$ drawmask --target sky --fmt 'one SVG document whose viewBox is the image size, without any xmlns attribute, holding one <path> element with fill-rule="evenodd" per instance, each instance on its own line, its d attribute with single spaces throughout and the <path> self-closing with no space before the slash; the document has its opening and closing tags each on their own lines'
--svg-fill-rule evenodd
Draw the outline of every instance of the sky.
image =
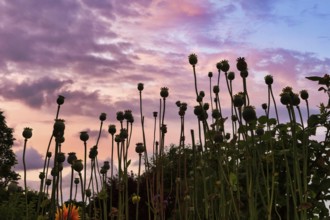
<svg viewBox="0 0 330 220">
<path fill-rule="evenodd" d="M 310 92 L 312 112 L 317 112 L 317 105 L 328 100 L 326 95 L 317 91 L 317 85 L 305 79 L 306 76 L 322 76 L 330 70 L 330 30 L 328 26 L 330 19 L 330 2 L 325 0 L 312 1 L 308 0 L 249 0 L 225 1 L 208 0 L 202 1 L 180 0 L 97 0 L 28 0 L 0 0 L 0 108 L 6 117 L 8 126 L 14 129 L 15 143 L 13 149 L 17 156 L 18 163 L 15 169 L 22 174 L 23 128 L 28 127 L 33 128 L 33 135 L 27 145 L 28 184 L 32 187 L 38 188 L 37 177 L 42 168 L 47 146 L 52 130 L 57 107 L 56 100 L 59 94 L 65 96 L 65 102 L 61 107 L 59 118 L 66 120 L 65 141 L 62 146 L 63 153 L 77 152 L 79 158 L 83 158 L 83 144 L 79 139 L 79 132 L 89 131 L 88 149 L 95 145 L 100 123 L 98 116 L 103 112 L 107 114 L 99 146 L 99 161 L 110 160 L 111 137 L 107 132 L 108 124 L 119 125 L 116 119 L 116 111 L 132 110 L 135 121 L 129 155 L 132 160 L 131 169 L 136 170 L 137 156 L 134 151 L 135 143 L 142 142 L 142 134 L 137 83 L 144 83 L 144 89 L 142 94 L 148 150 L 152 150 L 154 121 L 152 112 L 159 111 L 160 88 L 165 87 L 169 88 L 169 96 L 166 100 L 165 123 L 168 129 L 165 140 L 165 145 L 178 144 L 180 118 L 175 104 L 178 100 L 188 103 L 185 131 L 187 143 L 191 143 L 190 129 L 197 131 L 197 122 L 193 112 L 193 107 L 196 103 L 192 68 L 188 61 L 188 55 L 194 53 L 198 55 L 197 73 L 198 89 L 205 91 L 208 98 L 209 84 L 208 71 L 217 76 L 216 62 L 227 59 L 231 66 L 230 71 L 235 71 L 234 93 L 242 90 L 242 81 L 236 68 L 236 59 L 244 56 L 248 64 L 249 72 L 247 83 L 252 105 L 256 106 L 258 114 L 262 114 L 259 106 L 267 100 L 267 87 L 264 82 L 264 76 L 271 74 L 274 78 L 273 90 L 278 100 L 281 89 L 290 85 L 296 93 L 305 88 Z M 229 96 L 224 81 L 220 81 L 220 97 L 225 113 L 229 113 Z M 212 78 L 213 85 L 216 81 L 216 77 Z"/>
</svg>

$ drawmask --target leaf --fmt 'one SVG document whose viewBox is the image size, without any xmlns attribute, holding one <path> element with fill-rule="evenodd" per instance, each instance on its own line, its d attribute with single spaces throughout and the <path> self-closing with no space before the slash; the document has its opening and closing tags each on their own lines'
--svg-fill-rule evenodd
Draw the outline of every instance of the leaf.
<svg viewBox="0 0 330 220">
<path fill-rule="evenodd" d="M 260 116 L 258 119 L 258 121 L 260 124 L 264 124 L 263 125 L 267 123 L 268 119 L 267 116 L 263 115 L 264 116 Z"/>
<path fill-rule="evenodd" d="M 324 92 L 328 91 L 323 87 L 321 87 L 317 90 L 319 91 L 324 90 Z"/>
<path fill-rule="evenodd" d="M 308 79 L 312 81 L 318 81 L 322 79 L 322 77 L 315 76 L 311 76 L 309 77 L 305 77 Z"/>
<path fill-rule="evenodd" d="M 269 125 L 276 125 L 277 121 L 275 118 L 270 118 L 268 122 Z"/>
<path fill-rule="evenodd" d="M 128 160 L 126 164 L 126 168 L 127 166 L 128 168 L 131 163 L 131 160 Z"/>
</svg>

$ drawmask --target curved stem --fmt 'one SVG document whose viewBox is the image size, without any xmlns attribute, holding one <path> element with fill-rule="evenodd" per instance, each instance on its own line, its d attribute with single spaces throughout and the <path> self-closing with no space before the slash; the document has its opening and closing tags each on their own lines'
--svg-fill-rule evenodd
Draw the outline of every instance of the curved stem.
<svg viewBox="0 0 330 220">
<path fill-rule="evenodd" d="M 25 198 L 25 202 L 26 214 L 26 218 L 27 220 L 29 219 L 28 212 L 28 198 L 27 194 L 28 190 L 27 189 L 26 174 L 26 163 L 25 159 L 26 147 L 27 139 L 24 140 L 23 156 L 23 160 L 24 174 L 24 184 Z"/>
</svg>

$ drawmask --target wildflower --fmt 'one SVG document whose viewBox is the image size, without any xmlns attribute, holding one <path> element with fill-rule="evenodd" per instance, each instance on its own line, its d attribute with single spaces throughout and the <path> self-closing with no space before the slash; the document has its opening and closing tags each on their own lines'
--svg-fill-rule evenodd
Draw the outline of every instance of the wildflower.
<svg viewBox="0 0 330 220">
<path fill-rule="evenodd" d="M 27 127 L 25 128 L 24 129 L 22 134 L 25 139 L 28 139 L 32 137 L 32 129 Z"/>
<path fill-rule="evenodd" d="M 79 211 L 78 207 L 77 207 L 72 204 L 68 205 L 64 204 L 62 208 L 60 206 L 57 210 L 55 218 L 57 220 L 65 220 L 69 219 L 74 220 L 80 220 Z M 69 213 L 69 209 L 70 211 L 70 216 Z"/>
<path fill-rule="evenodd" d="M 141 197 L 137 195 L 133 195 L 132 197 L 132 201 L 134 205 L 135 204 L 139 202 L 141 198 L 139 198 Z"/>
</svg>

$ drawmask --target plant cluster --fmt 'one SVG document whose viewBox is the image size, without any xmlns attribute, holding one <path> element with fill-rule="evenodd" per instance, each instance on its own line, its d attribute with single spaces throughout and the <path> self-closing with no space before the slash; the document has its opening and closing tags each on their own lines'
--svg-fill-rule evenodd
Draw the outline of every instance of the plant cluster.
<svg viewBox="0 0 330 220">
<path fill-rule="evenodd" d="M 319 114 L 310 114 L 308 99 L 310 94 L 304 89 L 297 93 L 290 87 L 283 88 L 277 103 L 272 87 L 274 80 L 269 74 L 264 79 L 268 90 L 266 98 L 267 102 L 262 105 L 263 114 L 258 116 L 247 88 L 249 72 L 248 65 L 243 57 L 237 59 L 236 67 L 241 79 L 242 91 L 234 91 L 233 83 L 238 81 L 227 60 L 216 63 L 217 73 L 216 83 L 212 85 L 213 73 L 209 71 L 209 99 L 204 91 L 198 90 L 196 67 L 198 63 L 197 55 L 191 54 L 188 59 L 193 71 L 196 104 L 193 109 L 198 127 L 197 131 L 190 129 L 191 146 L 186 144 L 185 114 L 188 108 L 187 102 L 177 101 L 180 128 L 179 143 L 166 150 L 165 143 L 167 128 L 165 121 L 166 103 L 170 90 L 165 87 L 161 88 L 159 111 L 153 112 L 154 122 L 154 137 L 150 148 L 145 138 L 142 93 L 144 89 L 142 82 L 138 84 L 142 142 L 136 143 L 135 150 L 138 156 L 138 172 L 135 176 L 128 171 L 131 161 L 128 157 L 134 120 L 131 110 L 118 111 L 116 116 L 119 126 L 109 124 L 111 162 L 107 161 L 101 166 L 98 161 L 98 145 L 106 115 L 102 112 L 99 117 L 100 123 L 99 135 L 95 144 L 87 153 L 89 134 L 85 130 L 79 134 L 84 147 L 84 157 L 79 159 L 73 151 L 66 157 L 61 147 L 64 141 L 65 121 L 59 118 L 60 109 L 65 99 L 60 95 L 57 100 L 58 106 L 52 133 L 45 155 L 44 167 L 40 175 L 40 189 L 32 200 L 26 183 L 26 168 L 24 172 L 24 188 L 16 196 L 1 204 L 0 209 L 19 200 L 19 208 L 23 206 L 25 219 L 188 219 L 324 219 L 329 216 L 329 210 L 326 204 L 330 197 L 329 131 L 330 99 L 330 79 L 329 75 L 306 77 L 310 80 L 317 81 L 321 86 L 319 90 L 329 94 L 329 103 L 325 105 L 321 103 Z M 70 194 L 68 201 L 63 201 L 62 186 L 62 172 L 65 159 L 71 166 Z M 230 115 L 225 115 L 223 110 L 224 106 L 220 96 L 220 81 L 222 77 L 225 82 L 230 100 Z M 25 128 L 23 132 L 24 142 L 23 163 L 25 169 L 25 152 L 27 142 L 32 136 L 32 128 Z M 285 106 L 288 121 L 283 122 L 278 112 L 278 105 Z M 17 193 L 14 181 L 7 189 Z M 90 162 L 90 171 L 87 177 L 87 154 Z M 53 168 L 48 164 L 53 160 Z M 78 192 L 82 197 L 78 202 Z M 116 175 L 114 167 L 118 167 Z M 322 129 L 324 134 L 319 134 Z M 313 138 L 318 134 L 318 139 Z"/>
</svg>

